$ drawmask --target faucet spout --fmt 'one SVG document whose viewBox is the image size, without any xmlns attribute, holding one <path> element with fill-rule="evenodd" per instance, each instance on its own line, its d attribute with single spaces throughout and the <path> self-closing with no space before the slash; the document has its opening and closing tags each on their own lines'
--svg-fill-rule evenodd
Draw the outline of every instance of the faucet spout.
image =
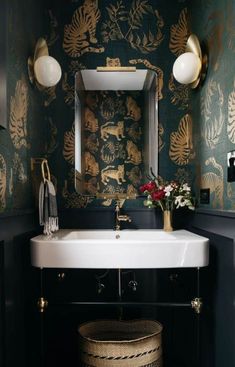
<svg viewBox="0 0 235 367">
<path fill-rule="evenodd" d="M 117 201 L 115 211 L 116 217 L 116 221 L 115 230 L 120 230 L 121 226 L 120 225 L 121 222 L 130 222 L 132 221 L 129 215 L 126 215 L 120 214 L 120 203 L 121 202 Z"/>
</svg>

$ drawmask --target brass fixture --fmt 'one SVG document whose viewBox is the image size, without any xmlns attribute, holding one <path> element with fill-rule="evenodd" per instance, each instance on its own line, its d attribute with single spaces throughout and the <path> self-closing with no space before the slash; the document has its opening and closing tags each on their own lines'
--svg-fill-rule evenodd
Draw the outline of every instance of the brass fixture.
<svg viewBox="0 0 235 367">
<path fill-rule="evenodd" d="M 40 91 L 45 87 L 47 88 L 55 86 L 59 81 L 62 75 L 61 68 L 58 62 L 53 57 L 49 56 L 48 46 L 46 40 L 43 38 L 39 38 L 36 44 L 34 53 L 33 57 L 28 57 L 28 73 L 30 81 L 33 85 L 34 82 Z"/>
<path fill-rule="evenodd" d="M 120 209 L 122 205 L 121 204 L 119 200 L 118 199 L 116 205 L 115 209 L 116 219 L 115 229 L 116 231 L 120 230 L 120 222 L 130 222 L 132 221 L 130 217 L 127 215 L 121 215 L 120 213 Z"/>
<path fill-rule="evenodd" d="M 115 67 L 105 66 L 101 66 L 103 67 L 97 67 L 96 70 L 98 72 L 136 72 L 136 67 L 131 67 L 127 66 L 129 67 L 123 66 L 124 67 L 119 66 Z"/>
<path fill-rule="evenodd" d="M 36 164 L 40 164 L 41 166 L 41 172 L 44 183 L 46 179 L 50 181 L 51 179 L 50 171 L 47 159 L 43 158 L 31 158 L 31 171 L 33 172 Z"/>
<path fill-rule="evenodd" d="M 185 53 L 181 54 L 175 61 L 173 68 L 173 74 L 175 78 L 179 83 L 183 84 L 187 84 L 193 89 L 197 87 L 205 78 L 208 66 L 208 55 L 204 52 L 202 52 L 201 46 L 197 37 L 195 34 L 191 34 L 188 39 L 185 48 Z"/>
<path fill-rule="evenodd" d="M 115 201 L 130 199 L 130 200 L 135 199 L 137 195 L 135 194 L 117 193 L 112 194 L 110 193 L 106 193 L 102 192 L 104 193 L 97 193 L 96 196 L 97 199 L 103 199 L 105 200 L 110 199 L 117 200 Z"/>
<path fill-rule="evenodd" d="M 48 302 L 44 297 L 40 297 L 37 303 L 37 307 L 38 307 L 40 313 L 44 313 L 45 310 L 48 306 Z"/>
<path fill-rule="evenodd" d="M 200 314 L 201 313 L 202 305 L 203 307 L 202 299 L 198 297 L 197 297 L 195 298 L 191 301 L 191 303 L 192 307 L 197 314 Z"/>
<path fill-rule="evenodd" d="M 35 201 L 35 206 L 38 207 L 39 201 L 38 203 L 39 191 L 40 185 L 43 180 L 44 183 L 46 179 L 50 181 L 51 180 L 51 176 L 49 167 L 47 159 L 43 157 L 39 157 L 35 158 L 31 158 L 31 173 L 33 190 Z"/>
</svg>

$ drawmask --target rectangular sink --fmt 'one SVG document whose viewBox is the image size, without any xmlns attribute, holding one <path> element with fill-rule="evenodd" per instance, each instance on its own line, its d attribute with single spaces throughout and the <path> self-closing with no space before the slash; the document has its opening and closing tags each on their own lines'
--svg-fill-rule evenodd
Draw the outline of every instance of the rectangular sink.
<svg viewBox="0 0 235 367">
<path fill-rule="evenodd" d="M 162 230 L 125 230 L 121 231 L 105 230 L 60 230 L 51 236 L 40 235 L 31 239 L 31 262 L 33 266 L 41 268 L 48 268 L 105 269 L 121 269 L 171 268 L 200 267 L 207 266 L 209 261 L 209 241 L 208 239 L 185 230 L 179 230 L 171 232 L 165 232 Z"/>
</svg>

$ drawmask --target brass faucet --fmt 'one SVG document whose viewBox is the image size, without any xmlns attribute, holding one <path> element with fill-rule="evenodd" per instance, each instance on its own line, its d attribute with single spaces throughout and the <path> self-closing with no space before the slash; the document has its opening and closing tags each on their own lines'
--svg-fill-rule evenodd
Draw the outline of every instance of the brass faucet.
<svg viewBox="0 0 235 367">
<path fill-rule="evenodd" d="M 116 203 L 115 212 L 116 216 L 116 220 L 115 231 L 120 230 L 120 222 L 130 222 L 132 221 L 130 217 L 127 215 L 121 215 L 120 212 L 121 206 L 120 201 L 117 201 Z"/>
</svg>

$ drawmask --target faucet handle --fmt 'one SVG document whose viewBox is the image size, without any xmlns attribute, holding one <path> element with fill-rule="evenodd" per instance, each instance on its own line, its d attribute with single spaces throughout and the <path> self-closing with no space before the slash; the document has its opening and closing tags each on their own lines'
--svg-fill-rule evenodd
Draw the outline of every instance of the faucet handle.
<svg viewBox="0 0 235 367">
<path fill-rule="evenodd" d="M 136 280 L 131 280 L 130 282 L 129 280 L 128 286 L 134 291 L 138 290 L 137 289 L 138 284 Z"/>
</svg>

